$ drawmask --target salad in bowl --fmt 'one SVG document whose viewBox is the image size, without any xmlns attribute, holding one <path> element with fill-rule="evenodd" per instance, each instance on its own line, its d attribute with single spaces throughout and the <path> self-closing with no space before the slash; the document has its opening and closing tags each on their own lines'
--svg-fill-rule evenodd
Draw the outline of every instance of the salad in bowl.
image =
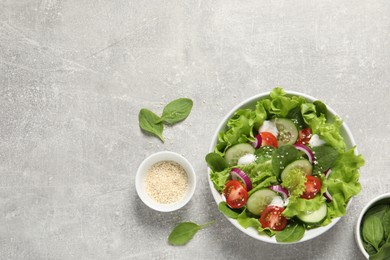
<svg viewBox="0 0 390 260">
<path fill-rule="evenodd" d="M 254 238 L 271 243 L 295 243 L 311 239 L 328 230 L 345 214 L 349 201 L 362 190 L 359 181 L 359 168 L 364 165 L 364 159 L 356 150 L 355 142 L 348 128 L 336 113 L 322 102 L 304 94 L 293 92 L 286 92 L 281 88 L 275 88 L 271 92 L 253 97 L 236 106 L 225 118 L 216 131 L 210 150 L 205 159 L 209 167 L 209 181 L 212 193 L 220 211 L 238 228 Z"/>
</svg>

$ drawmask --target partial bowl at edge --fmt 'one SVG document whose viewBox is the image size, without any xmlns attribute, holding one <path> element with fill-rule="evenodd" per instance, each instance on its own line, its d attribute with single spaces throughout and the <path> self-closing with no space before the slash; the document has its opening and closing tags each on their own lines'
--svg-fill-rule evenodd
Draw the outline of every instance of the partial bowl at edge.
<svg viewBox="0 0 390 260">
<path fill-rule="evenodd" d="M 390 205 L 390 193 L 386 193 L 381 195 L 374 198 L 366 204 L 359 215 L 355 228 L 355 240 L 360 250 L 364 256 L 368 259 L 369 259 L 369 255 L 364 248 L 362 241 L 361 230 L 362 220 L 367 211 L 374 206 L 377 205 L 384 203 L 389 203 Z"/>
</svg>

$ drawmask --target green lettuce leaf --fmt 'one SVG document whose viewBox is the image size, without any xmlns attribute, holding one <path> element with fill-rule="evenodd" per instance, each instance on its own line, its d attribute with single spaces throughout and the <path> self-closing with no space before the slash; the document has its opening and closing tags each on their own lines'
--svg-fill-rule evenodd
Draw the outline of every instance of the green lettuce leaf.
<svg viewBox="0 0 390 260">
<path fill-rule="evenodd" d="M 327 187 L 330 194 L 332 195 L 333 199 L 328 205 L 328 210 L 331 217 L 337 217 L 345 215 L 347 204 L 351 197 L 357 195 L 361 190 L 361 186 L 358 180 L 360 176 L 358 171 L 359 167 L 364 166 L 364 160 L 362 156 L 355 154 L 355 148 L 352 148 L 341 154 L 340 154 L 326 182 Z"/>
<path fill-rule="evenodd" d="M 245 228 L 252 227 L 257 228 L 261 227 L 261 224 L 257 218 L 249 217 L 246 212 L 246 208 L 238 215 L 237 220 L 240 225 Z"/>
<path fill-rule="evenodd" d="M 305 172 L 302 169 L 298 168 L 294 168 L 286 174 L 283 181 L 281 185 L 285 188 L 289 190 L 290 196 L 290 200 L 295 197 L 299 197 L 305 190 L 305 182 L 307 181 Z"/>
<path fill-rule="evenodd" d="M 319 117 L 317 114 L 316 107 L 313 103 L 305 103 L 300 106 L 305 123 L 311 128 L 313 134 L 318 134 L 321 138 L 323 140 L 329 145 L 333 146 L 338 152 L 342 152 L 346 149 L 346 145 L 340 133 L 340 128 L 342 124 L 342 120 L 336 116 L 333 118 L 333 122 L 326 122 L 326 116 L 321 113 Z"/>
<path fill-rule="evenodd" d="M 259 101 L 260 104 L 264 107 L 267 112 L 268 116 L 268 118 L 275 117 L 287 117 L 290 111 L 304 102 L 305 102 L 304 98 L 296 96 L 289 97 L 282 88 L 278 87 L 272 90 L 270 94 L 271 99 L 264 99 Z"/>
<path fill-rule="evenodd" d="M 255 113 L 250 109 L 240 109 L 234 113 L 233 117 L 228 120 L 227 125 L 228 130 L 224 134 L 223 132 L 219 133 L 218 138 L 220 143 L 223 143 L 223 145 L 217 147 L 218 151 L 223 155 L 226 150 L 230 147 L 236 144 L 241 143 L 246 143 L 254 140 L 252 128 L 253 128 Z"/>
<path fill-rule="evenodd" d="M 298 197 L 290 197 L 289 202 L 282 214 L 288 218 L 291 218 L 301 213 L 308 211 L 314 211 L 319 209 L 321 205 L 325 200 L 326 199 L 322 196 L 318 195 L 311 199 L 309 200 Z"/>
<path fill-rule="evenodd" d="M 221 193 L 224 190 L 225 184 L 230 178 L 230 173 L 231 169 L 230 167 L 220 172 L 215 172 L 211 170 L 210 174 L 210 178 L 213 183 L 216 190 Z"/>
</svg>

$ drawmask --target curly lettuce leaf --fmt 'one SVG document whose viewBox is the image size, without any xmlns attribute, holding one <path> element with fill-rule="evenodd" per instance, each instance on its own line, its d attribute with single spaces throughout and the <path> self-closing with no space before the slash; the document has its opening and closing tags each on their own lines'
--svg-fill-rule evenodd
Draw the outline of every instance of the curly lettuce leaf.
<svg viewBox="0 0 390 260">
<path fill-rule="evenodd" d="M 228 131 L 219 133 L 218 138 L 220 145 L 216 147 L 216 152 L 223 155 L 226 150 L 230 147 L 236 144 L 241 143 L 246 143 L 254 140 L 253 133 L 252 128 L 253 130 L 254 118 L 255 117 L 254 112 L 250 109 L 240 109 L 234 113 L 233 117 L 228 120 L 227 125 Z"/>
<path fill-rule="evenodd" d="M 302 169 L 298 168 L 294 168 L 288 172 L 285 176 L 281 185 L 285 188 L 289 190 L 290 198 L 290 200 L 296 197 L 299 197 L 305 190 L 305 182 L 307 181 L 305 172 Z"/>
<path fill-rule="evenodd" d="M 342 124 L 342 120 L 336 116 L 333 118 L 333 122 L 327 122 L 326 116 L 320 112 L 320 115 L 317 114 L 316 106 L 312 103 L 305 103 L 301 105 L 301 109 L 302 115 L 306 124 L 311 128 L 313 134 L 317 134 L 329 145 L 330 145 L 340 152 L 344 152 L 346 145 L 342 136 L 340 133 L 340 128 Z"/>
<path fill-rule="evenodd" d="M 364 160 L 362 156 L 355 154 L 355 147 L 354 147 L 339 155 L 339 156 L 326 182 L 327 187 L 330 194 L 332 195 L 333 199 L 328 205 L 328 210 L 331 217 L 339 217 L 345 215 L 346 211 L 346 207 L 348 202 L 350 198 L 358 194 L 361 190 L 361 186 L 358 181 L 360 176 L 358 169 L 364 165 Z"/>
<path fill-rule="evenodd" d="M 269 118 L 272 117 L 287 117 L 287 116 L 291 110 L 295 108 L 304 102 L 305 102 L 304 98 L 297 96 L 287 96 L 285 92 L 282 88 L 278 87 L 272 90 L 270 94 L 271 99 L 264 99 L 259 101 L 260 104 L 264 107 L 267 112 Z"/>
<path fill-rule="evenodd" d="M 326 199 L 322 196 L 318 195 L 313 198 L 309 200 L 298 197 L 290 197 L 289 202 L 282 214 L 288 218 L 291 218 L 301 213 L 303 213 L 309 211 L 313 211 L 318 210 L 325 200 Z"/>
<path fill-rule="evenodd" d="M 213 183 L 216 190 L 221 193 L 224 190 L 225 184 L 230 178 L 230 174 L 231 168 L 229 167 L 224 170 L 219 172 L 215 172 L 211 170 L 210 174 L 210 178 Z"/>
</svg>

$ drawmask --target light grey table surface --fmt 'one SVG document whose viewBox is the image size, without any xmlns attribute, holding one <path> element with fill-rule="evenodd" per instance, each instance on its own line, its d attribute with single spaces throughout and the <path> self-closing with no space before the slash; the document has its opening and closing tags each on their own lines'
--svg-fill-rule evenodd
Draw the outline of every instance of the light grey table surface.
<svg viewBox="0 0 390 260">
<path fill-rule="evenodd" d="M 1 0 L 0 5 L 0 259 L 364 259 L 354 242 L 353 229 L 360 211 L 367 202 L 376 196 L 390 191 L 390 93 L 390 0 L 326 1 L 153 1 Z M 359 151 L 367 159 L 360 178 L 363 190 L 353 201 L 345 217 L 332 229 L 316 239 L 294 245 L 278 246 L 258 241 L 240 232 L 218 211 L 210 191 L 204 157 L 207 153 L 215 130 L 225 114 L 241 101 L 259 93 L 269 91 L 277 86 L 315 96 L 337 111 L 353 132 Z M 138 165 L 149 155 L 163 149 L 183 154 L 192 163 L 198 177 L 198 184 L 191 202 L 181 210 L 171 213 L 158 213 L 145 206 L 135 192 L 135 175 Z M 140 131 L 138 124 L 138 111 L 144 107 L 160 113 L 164 104 L 178 97 L 188 97 L 194 100 L 194 108 L 186 121 L 164 130 L 165 143 Z M 213 225 L 201 231 L 184 247 L 174 247 L 167 244 L 167 237 L 174 226 L 181 221 L 206 222 L 216 220 Z"/>
</svg>

